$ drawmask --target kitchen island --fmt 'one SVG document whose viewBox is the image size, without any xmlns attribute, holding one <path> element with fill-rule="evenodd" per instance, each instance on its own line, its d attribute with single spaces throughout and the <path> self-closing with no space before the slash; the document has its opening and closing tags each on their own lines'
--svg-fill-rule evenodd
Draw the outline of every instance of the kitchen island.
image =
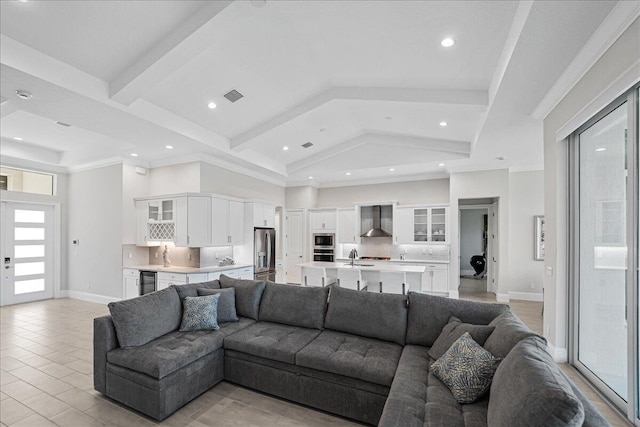
<svg viewBox="0 0 640 427">
<path fill-rule="evenodd" d="M 407 282 L 411 291 L 420 292 L 431 292 L 431 289 L 425 289 L 423 285 L 423 276 L 425 272 L 425 266 L 411 265 L 401 265 L 390 263 L 374 263 L 361 260 L 356 262 L 352 266 L 350 262 L 308 262 L 297 265 L 302 268 L 302 277 L 305 278 L 305 269 L 317 267 L 325 268 L 329 278 L 336 278 L 338 269 L 357 269 L 361 270 L 363 279 L 368 281 L 371 285 L 380 283 L 379 276 L 379 272 L 406 272 Z M 370 291 L 375 291 L 380 288 L 376 286 L 370 287 Z"/>
</svg>

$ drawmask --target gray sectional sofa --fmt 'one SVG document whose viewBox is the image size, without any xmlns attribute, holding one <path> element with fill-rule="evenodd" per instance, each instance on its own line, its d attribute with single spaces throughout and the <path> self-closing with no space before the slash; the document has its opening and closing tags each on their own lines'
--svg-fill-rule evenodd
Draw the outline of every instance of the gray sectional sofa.
<svg viewBox="0 0 640 427">
<path fill-rule="evenodd" d="M 410 292 L 408 296 L 359 292 L 336 287 L 314 288 L 221 277 L 219 281 L 177 286 L 133 299 L 109 304 L 112 315 L 96 318 L 94 322 L 94 386 L 103 394 L 157 420 L 166 418 L 182 406 L 224 379 L 234 383 L 368 424 L 394 426 L 607 426 L 607 422 L 549 357 L 544 339 L 531 332 L 505 305 L 475 303 Z M 442 382 L 428 371 L 432 360 L 427 352 L 453 315 L 465 323 L 496 326 L 483 347 L 502 360 L 496 373 L 489 393 L 472 404 L 460 405 Z M 234 288 L 239 322 L 221 324 L 218 331 L 179 332 L 183 297 L 197 295 L 197 288 Z"/>
</svg>

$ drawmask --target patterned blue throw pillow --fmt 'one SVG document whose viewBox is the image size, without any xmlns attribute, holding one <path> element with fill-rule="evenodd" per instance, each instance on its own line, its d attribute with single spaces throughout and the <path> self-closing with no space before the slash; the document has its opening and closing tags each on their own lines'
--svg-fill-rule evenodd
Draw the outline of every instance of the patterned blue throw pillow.
<svg viewBox="0 0 640 427">
<path fill-rule="evenodd" d="M 463 404 L 472 403 L 488 391 L 495 373 L 501 360 L 495 357 L 473 340 L 469 332 L 465 332 L 442 356 L 431 365 L 431 370 L 437 378 L 441 380 L 449 389 L 458 403 Z"/>
<path fill-rule="evenodd" d="M 217 322 L 217 307 L 220 295 L 216 295 L 197 297 L 185 297 L 183 301 L 183 314 L 180 331 L 184 332 L 188 331 L 211 330 L 218 330 L 219 326 Z"/>
</svg>

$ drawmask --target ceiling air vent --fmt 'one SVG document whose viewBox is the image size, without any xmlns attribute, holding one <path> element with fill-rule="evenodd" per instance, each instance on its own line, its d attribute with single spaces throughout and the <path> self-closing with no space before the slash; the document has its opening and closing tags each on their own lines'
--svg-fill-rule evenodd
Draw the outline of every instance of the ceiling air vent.
<svg viewBox="0 0 640 427">
<path fill-rule="evenodd" d="M 70 124 L 58 121 L 55 122 L 55 123 L 61 126 L 66 127 L 71 127 L 71 125 Z"/>
<path fill-rule="evenodd" d="M 224 97 L 233 103 L 242 98 L 243 98 L 243 95 L 241 93 L 234 89 L 232 89 L 232 90 L 225 94 Z"/>
<path fill-rule="evenodd" d="M 304 148 L 308 148 L 314 145 L 312 144 L 314 143 L 308 142 L 304 144 L 302 144 L 303 149 Z"/>
</svg>

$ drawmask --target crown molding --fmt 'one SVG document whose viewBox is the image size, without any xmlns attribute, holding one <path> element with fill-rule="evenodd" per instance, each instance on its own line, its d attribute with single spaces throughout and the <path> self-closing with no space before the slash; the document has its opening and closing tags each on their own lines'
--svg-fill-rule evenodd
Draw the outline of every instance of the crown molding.
<svg viewBox="0 0 640 427">
<path fill-rule="evenodd" d="M 147 162 L 134 160 L 125 158 L 119 156 L 100 160 L 94 162 L 90 162 L 79 165 L 69 166 L 66 168 L 67 172 L 71 174 L 115 165 L 122 164 L 126 164 L 148 168 L 150 164 Z"/>
<path fill-rule="evenodd" d="M 11 168 L 12 167 L 22 168 L 30 170 L 37 172 L 42 172 L 64 174 L 68 174 L 68 169 L 64 167 L 59 166 L 26 159 L 3 155 L 0 155 L 0 163 L 2 166 Z"/>
<path fill-rule="evenodd" d="M 394 177 L 368 178 L 363 179 L 339 181 L 319 184 L 317 188 L 328 188 L 343 187 L 382 184 L 387 184 L 404 182 L 428 180 L 443 179 L 449 178 L 449 174 L 445 172 L 436 172 L 438 173 L 418 174 L 406 175 Z M 298 186 L 296 185 L 286 185 L 289 186 Z"/>
<path fill-rule="evenodd" d="M 640 2 L 634 1 L 619 1 L 610 13 L 605 19 L 548 92 L 533 112 L 532 117 L 539 119 L 544 119 L 559 103 L 567 94 L 584 76 L 589 70 L 640 15 Z"/>
</svg>

